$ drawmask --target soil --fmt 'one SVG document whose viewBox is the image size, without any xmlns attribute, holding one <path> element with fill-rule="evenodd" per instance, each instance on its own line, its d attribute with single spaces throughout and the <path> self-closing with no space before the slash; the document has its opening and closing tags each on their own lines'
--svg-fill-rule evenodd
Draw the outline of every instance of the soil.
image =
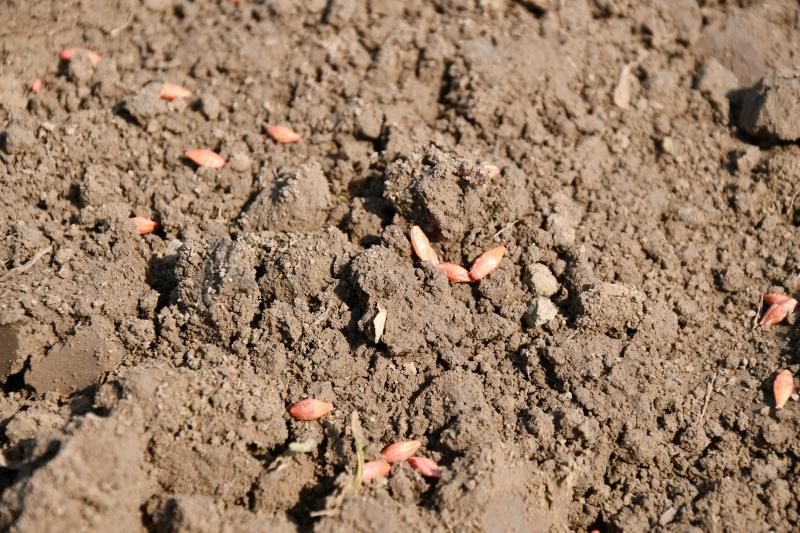
<svg viewBox="0 0 800 533">
<path fill-rule="evenodd" d="M 506 0 L 362 1 L 11 0 L 5 3 L 0 40 L 0 529 L 12 531 L 633 531 L 788 531 L 800 529 L 800 498 L 792 488 L 800 475 L 799 404 L 775 411 L 771 383 L 779 369 L 800 370 L 795 315 L 779 326 L 755 327 L 762 292 L 800 293 L 800 146 L 800 73 L 800 7 L 793 1 Z M 395 440 L 415 439 L 444 472 L 440 480 L 424 479 L 406 463 L 393 465 L 391 475 L 353 490 L 356 455 L 350 415 L 360 415 L 368 461 Z M 467 266 L 486 249 L 502 244 L 509 249 L 497 270 L 475 284 L 455 284 L 412 253 L 407 230 L 416 223 L 428 234 L 439 257 Z M 307 395 L 336 404 L 335 412 L 318 421 L 293 421 L 286 408 Z M 216 150 L 228 161 L 223 169 L 198 168 L 182 155 L 194 147 Z M 302 143 L 276 144 L 265 132 L 270 124 L 287 124 L 303 137 Z M 157 96 L 164 81 L 184 85 L 194 96 L 168 102 Z M 162 229 L 140 237 L 128 218 L 152 217 Z M 103 56 L 96 66 L 84 51 L 59 63 L 60 49 L 87 48 Z M 385 330 L 376 332 L 376 318 L 385 311 Z"/>
</svg>

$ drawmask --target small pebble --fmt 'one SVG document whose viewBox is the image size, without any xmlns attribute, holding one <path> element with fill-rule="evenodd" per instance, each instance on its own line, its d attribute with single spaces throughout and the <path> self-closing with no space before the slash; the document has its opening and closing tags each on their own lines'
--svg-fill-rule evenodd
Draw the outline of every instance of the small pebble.
<svg viewBox="0 0 800 533">
<path fill-rule="evenodd" d="M 555 318 L 558 314 L 558 309 L 548 298 L 542 297 L 538 297 L 533 300 L 523 318 L 528 326 L 538 327 L 546 324 Z"/>
<path fill-rule="evenodd" d="M 201 110 L 204 116 L 209 120 L 215 120 L 219 117 L 221 109 L 221 105 L 218 99 L 213 94 L 206 93 L 201 97 L 200 102 Z"/>
<path fill-rule="evenodd" d="M 0 138 L 4 151 L 9 154 L 21 153 L 31 148 L 36 142 L 36 138 L 32 132 L 20 126 L 11 125 Z"/>
<path fill-rule="evenodd" d="M 547 266 L 541 263 L 536 263 L 529 266 L 526 281 L 528 285 L 534 292 L 537 296 L 550 297 L 554 295 L 559 289 L 558 281 Z"/>
</svg>

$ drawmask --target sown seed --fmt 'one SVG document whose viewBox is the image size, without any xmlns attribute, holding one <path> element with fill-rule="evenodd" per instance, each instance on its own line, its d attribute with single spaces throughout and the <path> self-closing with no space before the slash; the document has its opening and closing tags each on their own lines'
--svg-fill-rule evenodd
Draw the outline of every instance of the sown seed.
<svg viewBox="0 0 800 533">
<path fill-rule="evenodd" d="M 500 245 L 485 252 L 475 260 L 469 272 L 469 277 L 474 281 L 478 281 L 496 269 L 507 250 L 505 246 Z"/>
<path fill-rule="evenodd" d="M 363 468 L 362 481 L 367 482 L 378 477 L 387 477 L 391 468 L 390 464 L 380 461 L 368 461 L 364 463 Z"/>
<path fill-rule="evenodd" d="M 320 419 L 334 410 L 335 406 L 331 403 L 311 398 L 306 398 L 296 403 L 289 408 L 289 412 L 292 417 L 298 420 L 308 421 Z"/>
<path fill-rule="evenodd" d="M 192 96 L 191 91 L 179 85 L 171 83 L 164 83 L 160 91 L 160 98 L 170 101 L 180 98 L 188 98 Z"/>
<path fill-rule="evenodd" d="M 495 165 L 488 164 L 483 167 L 486 173 L 486 179 L 492 179 L 498 176 L 501 172 L 500 168 Z"/>
<path fill-rule="evenodd" d="M 385 460 L 389 463 L 400 461 L 404 461 L 413 456 L 416 451 L 420 448 L 421 442 L 417 440 L 410 441 L 399 441 L 390 445 L 383 449 L 381 453 Z"/>
<path fill-rule="evenodd" d="M 32 82 L 31 86 L 31 90 L 34 94 L 38 92 L 42 89 L 43 85 L 43 80 L 38 78 Z"/>
<path fill-rule="evenodd" d="M 220 169 L 225 165 L 225 159 L 217 153 L 207 149 L 196 149 L 185 152 L 185 156 L 201 167 Z"/>
<path fill-rule="evenodd" d="M 426 235 L 419 226 L 413 225 L 410 230 L 410 239 L 414 252 L 421 261 L 425 262 L 429 262 L 435 266 L 439 265 L 439 260 Z"/>
<path fill-rule="evenodd" d="M 776 377 L 773 386 L 773 390 L 776 409 L 782 409 L 794 392 L 795 388 L 793 374 L 788 370 L 782 370 Z"/>
<path fill-rule="evenodd" d="M 410 466 L 418 471 L 425 477 L 439 479 L 443 476 L 441 470 L 434 460 L 424 457 L 414 456 L 407 459 Z"/>
<path fill-rule="evenodd" d="M 69 61 L 73 58 L 75 54 L 81 52 L 85 54 L 95 66 L 102 60 L 102 56 L 94 51 L 84 48 L 67 48 L 60 51 L 59 58 L 63 61 Z"/>
<path fill-rule="evenodd" d="M 763 326 L 777 324 L 783 321 L 789 313 L 794 311 L 798 305 L 798 301 L 786 294 L 772 293 L 768 293 L 763 296 L 764 302 L 770 306 L 764 314 L 759 324 Z"/>
<path fill-rule="evenodd" d="M 157 230 L 161 227 L 160 224 L 153 220 L 146 217 L 134 216 L 130 218 L 130 219 L 139 235 L 143 235 L 151 233 Z"/>
<path fill-rule="evenodd" d="M 466 268 L 460 265 L 448 262 L 443 262 L 438 264 L 436 268 L 447 275 L 449 280 L 458 283 L 468 283 L 472 281 Z"/>
<path fill-rule="evenodd" d="M 303 141 L 300 135 L 286 126 L 282 125 L 272 125 L 267 127 L 267 132 L 270 137 L 277 142 L 282 144 L 293 143 Z"/>
</svg>

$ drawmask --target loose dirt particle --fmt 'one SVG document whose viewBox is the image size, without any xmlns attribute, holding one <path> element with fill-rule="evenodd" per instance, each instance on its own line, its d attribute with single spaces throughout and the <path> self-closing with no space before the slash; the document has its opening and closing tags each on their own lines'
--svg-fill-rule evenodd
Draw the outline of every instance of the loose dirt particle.
<svg viewBox="0 0 800 533">
<path fill-rule="evenodd" d="M 225 159 L 220 155 L 208 149 L 194 149 L 186 152 L 185 156 L 201 167 L 219 169 L 225 166 Z"/>
<path fill-rule="evenodd" d="M 386 461 L 389 463 L 406 460 L 414 454 L 418 450 L 422 443 L 416 439 L 411 441 L 399 441 L 384 448 L 381 453 Z"/>
</svg>

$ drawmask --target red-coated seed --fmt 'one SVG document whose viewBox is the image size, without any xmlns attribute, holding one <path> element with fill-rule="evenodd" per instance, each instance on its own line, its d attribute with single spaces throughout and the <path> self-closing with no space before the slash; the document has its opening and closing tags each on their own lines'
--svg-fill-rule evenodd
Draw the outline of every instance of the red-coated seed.
<svg viewBox="0 0 800 533">
<path fill-rule="evenodd" d="M 500 168 L 495 165 L 489 165 L 485 165 L 485 167 L 484 168 L 486 172 L 486 179 L 492 179 L 498 176 L 501 172 Z"/>
<path fill-rule="evenodd" d="M 179 85 L 168 82 L 163 84 L 160 93 L 160 98 L 170 101 L 180 98 L 188 98 L 192 96 L 191 91 Z"/>
<path fill-rule="evenodd" d="M 435 266 L 439 265 L 439 260 L 437 255 L 431 246 L 429 241 L 422 229 L 418 226 L 415 225 L 410 228 L 410 239 L 414 252 L 421 261 L 425 262 L 429 262 Z"/>
<path fill-rule="evenodd" d="M 428 477 L 438 479 L 442 478 L 442 472 L 437 463 L 429 458 L 414 456 L 407 459 L 410 466 L 420 472 L 424 477 Z"/>
<path fill-rule="evenodd" d="M 414 454 L 421 446 L 421 442 L 417 440 L 410 441 L 399 441 L 389 445 L 383 449 L 381 453 L 385 460 L 389 463 L 406 460 Z"/>
<path fill-rule="evenodd" d="M 101 55 L 91 50 L 84 48 L 67 48 L 60 51 L 59 58 L 63 61 L 69 61 L 73 58 L 75 54 L 81 52 L 85 54 L 89 59 L 93 65 L 97 65 L 102 59 Z"/>
<path fill-rule="evenodd" d="M 225 159 L 220 155 L 208 149 L 194 149 L 186 152 L 185 156 L 201 167 L 204 167 L 218 169 L 222 168 L 225 164 Z"/>
<path fill-rule="evenodd" d="M 306 398 L 296 403 L 289 408 L 289 412 L 292 417 L 298 420 L 308 421 L 320 419 L 334 410 L 335 406 L 331 403 L 311 398 Z"/>
<path fill-rule="evenodd" d="M 380 461 L 369 461 L 364 463 L 363 468 L 362 479 L 365 483 L 379 477 L 387 477 L 391 468 L 390 464 Z"/>
<path fill-rule="evenodd" d="M 300 135 L 286 126 L 282 125 L 272 125 L 267 127 L 267 132 L 270 137 L 277 142 L 282 144 L 293 143 L 303 141 Z"/>
<path fill-rule="evenodd" d="M 491 249 L 485 252 L 475 260 L 469 272 L 469 276 L 473 281 L 477 281 L 483 278 L 491 272 L 496 269 L 507 250 L 503 245 Z"/>
<path fill-rule="evenodd" d="M 159 229 L 160 228 L 160 224 L 151 219 L 144 217 L 136 216 L 130 217 L 130 219 L 139 235 L 143 235 L 151 233 Z"/>
<path fill-rule="evenodd" d="M 43 80 L 39 78 L 37 78 L 32 82 L 31 86 L 31 90 L 34 94 L 38 92 L 42 89 L 43 85 Z"/>
<path fill-rule="evenodd" d="M 798 305 L 798 301 L 788 295 L 777 293 L 768 293 L 763 296 L 763 301 L 769 305 L 767 310 L 758 324 L 763 326 L 777 324 L 783 321 L 789 313 L 794 311 Z"/>
<path fill-rule="evenodd" d="M 472 281 L 466 268 L 460 265 L 448 262 L 441 262 L 435 267 L 446 274 L 449 280 L 458 283 L 468 283 Z"/>
<path fill-rule="evenodd" d="M 773 390 L 776 409 L 782 409 L 786 403 L 795 391 L 795 387 L 793 375 L 790 370 L 782 370 L 776 377 L 773 386 Z"/>
</svg>

